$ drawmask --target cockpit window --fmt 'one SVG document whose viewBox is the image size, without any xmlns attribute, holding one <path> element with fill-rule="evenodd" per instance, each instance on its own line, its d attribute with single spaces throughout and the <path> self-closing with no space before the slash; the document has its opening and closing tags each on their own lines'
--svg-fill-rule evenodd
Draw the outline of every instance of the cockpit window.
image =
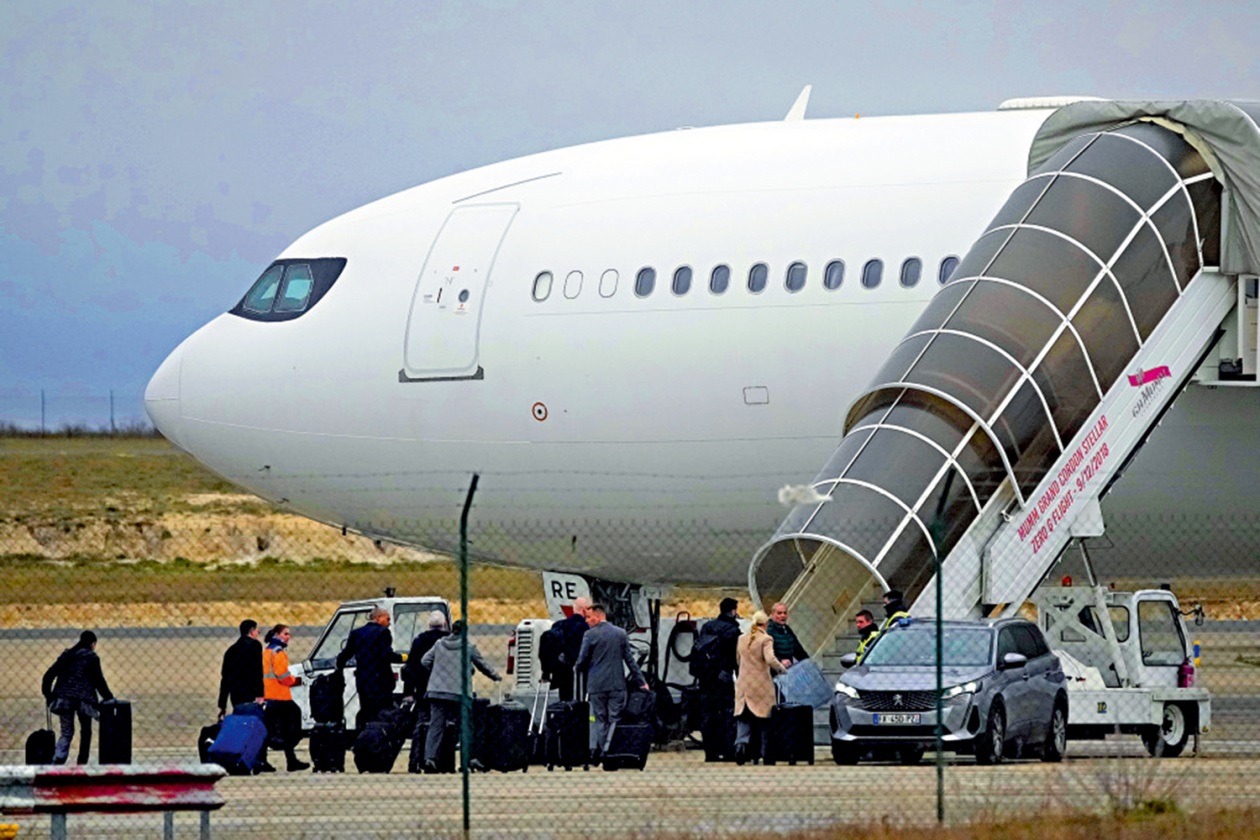
<svg viewBox="0 0 1260 840">
<path fill-rule="evenodd" d="M 277 261 L 267 268 L 242 299 L 230 312 L 247 319 L 265 321 L 282 321 L 296 318 L 314 306 L 328 291 L 343 271 L 347 261 L 343 258 L 318 258 L 314 259 L 290 259 Z"/>
</svg>

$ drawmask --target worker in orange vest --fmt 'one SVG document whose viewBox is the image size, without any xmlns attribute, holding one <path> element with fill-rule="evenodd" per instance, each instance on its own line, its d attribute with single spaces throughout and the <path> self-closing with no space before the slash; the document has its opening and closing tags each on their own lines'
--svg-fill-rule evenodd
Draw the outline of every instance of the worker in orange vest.
<svg viewBox="0 0 1260 840">
<path fill-rule="evenodd" d="M 262 662 L 265 705 L 265 720 L 270 741 L 283 749 L 287 764 L 286 769 L 291 772 L 308 769 L 310 764 L 299 760 L 295 752 L 295 747 L 301 735 L 301 716 L 299 708 L 292 698 L 291 687 L 300 684 L 300 679 L 290 673 L 287 649 L 291 636 L 289 625 L 277 624 L 267 635 L 267 644 L 264 649 Z"/>
</svg>

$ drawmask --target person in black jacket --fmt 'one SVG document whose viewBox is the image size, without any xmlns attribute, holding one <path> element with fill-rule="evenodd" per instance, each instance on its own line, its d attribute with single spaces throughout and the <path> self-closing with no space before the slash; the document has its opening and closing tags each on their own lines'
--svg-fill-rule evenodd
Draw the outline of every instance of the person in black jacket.
<svg viewBox="0 0 1260 840">
<path fill-rule="evenodd" d="M 98 695 L 104 700 L 112 700 L 113 696 L 103 675 L 100 660 L 95 651 L 97 637 L 91 630 L 84 630 L 77 644 L 65 650 L 45 673 L 42 680 L 42 693 L 52 712 L 60 717 L 60 736 L 55 746 L 54 764 L 65 764 L 68 758 L 70 745 L 74 735 L 76 716 L 81 730 L 77 764 L 86 764 L 89 758 L 92 737 L 91 723 L 100 713 L 97 705 Z"/>
<path fill-rule="evenodd" d="M 425 655 L 437 641 L 449 634 L 446 616 L 442 611 L 434 610 L 429 614 L 428 629 L 418 634 L 414 639 L 401 673 L 404 698 L 414 698 L 417 715 L 417 727 L 422 722 L 427 722 L 429 705 L 425 697 L 430 673 L 421 663 Z"/>
<path fill-rule="evenodd" d="M 218 717 L 221 721 L 226 713 L 229 697 L 234 708 L 247 703 L 262 703 L 264 694 L 262 663 L 263 647 L 258 637 L 258 622 L 247 618 L 239 624 L 240 637 L 224 652 L 221 668 L 221 676 L 218 700 Z"/>
<path fill-rule="evenodd" d="M 736 663 L 736 646 L 741 633 L 737 612 L 738 602 L 729 596 L 719 603 L 719 616 L 703 624 L 697 637 L 693 656 L 702 655 L 704 659 L 699 663 L 697 678 L 699 686 L 702 717 L 701 731 L 706 763 L 734 759 L 734 678 Z"/>
<path fill-rule="evenodd" d="M 402 656 L 393 650 L 392 634 L 388 628 L 391 620 L 389 611 L 380 607 L 373 607 L 367 624 L 351 632 L 342 651 L 338 654 L 336 664 L 339 669 L 345 668 L 351 659 L 355 659 L 355 680 L 359 703 L 359 711 L 356 717 L 356 729 L 361 732 L 367 724 L 377 719 L 382 711 L 391 703 L 395 682 L 392 664 L 402 662 Z"/>
<path fill-rule="evenodd" d="M 560 649 L 560 657 L 555 670 L 551 675 L 552 685 L 557 688 L 561 702 L 579 699 L 575 695 L 575 678 L 574 667 L 581 649 L 582 640 L 588 628 L 586 615 L 591 605 L 587 598 L 579 596 L 574 601 L 572 613 L 556 625 L 562 642 Z"/>
</svg>

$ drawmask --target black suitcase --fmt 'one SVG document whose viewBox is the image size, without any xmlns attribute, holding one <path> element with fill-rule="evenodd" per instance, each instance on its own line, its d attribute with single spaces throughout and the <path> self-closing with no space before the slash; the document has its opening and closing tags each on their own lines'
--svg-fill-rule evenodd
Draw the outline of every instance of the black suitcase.
<svg viewBox="0 0 1260 840">
<path fill-rule="evenodd" d="M 769 764 L 785 760 L 794 766 L 798 761 L 814 765 L 813 718 L 813 707 L 806 704 L 781 703 L 774 706 L 764 736 L 768 741 L 764 754 L 766 758 L 765 763 Z"/>
<path fill-rule="evenodd" d="M 344 678 L 339 670 L 316 677 L 310 685 L 309 692 L 309 702 L 312 719 L 318 723 L 336 723 L 344 720 Z"/>
<path fill-rule="evenodd" d="M 360 773 L 390 773 L 409 731 L 410 711 L 406 709 L 389 708 L 382 711 L 378 719 L 370 723 L 357 735 L 353 749 L 354 764 Z"/>
<path fill-rule="evenodd" d="M 568 701 L 553 704 L 547 709 L 544 726 L 545 762 L 548 770 L 553 770 L 557 765 L 569 770 L 578 765 L 589 770 L 590 712 L 589 703 L 584 701 Z"/>
<path fill-rule="evenodd" d="M 531 713 L 529 708 L 519 703 L 508 702 L 495 706 L 491 706 L 485 711 L 486 722 L 482 735 L 485 740 L 482 761 L 486 768 L 503 772 L 528 771 L 530 755 L 530 741 Z"/>
<path fill-rule="evenodd" d="M 99 707 L 100 715 L 100 727 L 98 760 L 100 764 L 130 764 L 132 760 L 132 710 L 130 701 L 116 699 L 102 702 Z"/>
<path fill-rule="evenodd" d="M 408 764 L 408 773 L 423 773 L 425 756 L 426 743 L 429 723 L 426 719 L 417 723 L 413 732 Z M 454 745 L 456 741 L 456 725 L 452 722 L 447 728 L 442 746 L 439 751 L 437 762 L 438 772 L 443 773 L 455 773 Z"/>
<path fill-rule="evenodd" d="M 653 726 L 649 723 L 618 723 L 614 729 L 608 752 L 601 759 L 604 770 L 610 771 L 622 769 L 645 769 L 653 738 Z"/>
<path fill-rule="evenodd" d="M 55 754 L 56 736 L 52 729 L 50 710 L 46 707 L 46 718 L 47 728 L 38 730 L 28 736 L 25 746 L 25 764 L 30 765 L 51 765 Z"/>
<path fill-rule="evenodd" d="M 311 732 L 309 738 L 309 750 L 313 773 L 340 773 L 345 771 L 346 735 L 344 724 L 340 722 L 332 723 L 316 723 Z"/>
<path fill-rule="evenodd" d="M 198 755 L 201 763 L 210 763 L 208 755 L 210 747 L 218 736 L 221 729 L 221 723 L 217 723 L 201 728 L 198 738 Z"/>
</svg>

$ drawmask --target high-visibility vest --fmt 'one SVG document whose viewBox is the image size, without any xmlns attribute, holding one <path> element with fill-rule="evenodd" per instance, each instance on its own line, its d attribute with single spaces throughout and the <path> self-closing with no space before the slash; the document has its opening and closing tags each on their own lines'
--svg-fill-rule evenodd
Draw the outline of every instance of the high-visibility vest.
<svg viewBox="0 0 1260 840">
<path fill-rule="evenodd" d="M 880 633 L 884 632 L 898 621 L 902 619 L 908 619 L 912 616 L 906 611 L 900 610 L 887 617 L 886 619 L 880 628 Z"/>
<path fill-rule="evenodd" d="M 292 700 L 290 686 L 297 684 L 297 678 L 290 673 L 287 653 L 284 649 L 276 650 L 268 646 L 263 651 L 263 668 L 264 698 L 268 700 Z"/>
<path fill-rule="evenodd" d="M 880 635 L 880 631 L 876 630 L 867 637 L 859 641 L 858 647 L 856 652 L 858 663 L 862 660 L 866 652 L 874 642 Z"/>
</svg>

